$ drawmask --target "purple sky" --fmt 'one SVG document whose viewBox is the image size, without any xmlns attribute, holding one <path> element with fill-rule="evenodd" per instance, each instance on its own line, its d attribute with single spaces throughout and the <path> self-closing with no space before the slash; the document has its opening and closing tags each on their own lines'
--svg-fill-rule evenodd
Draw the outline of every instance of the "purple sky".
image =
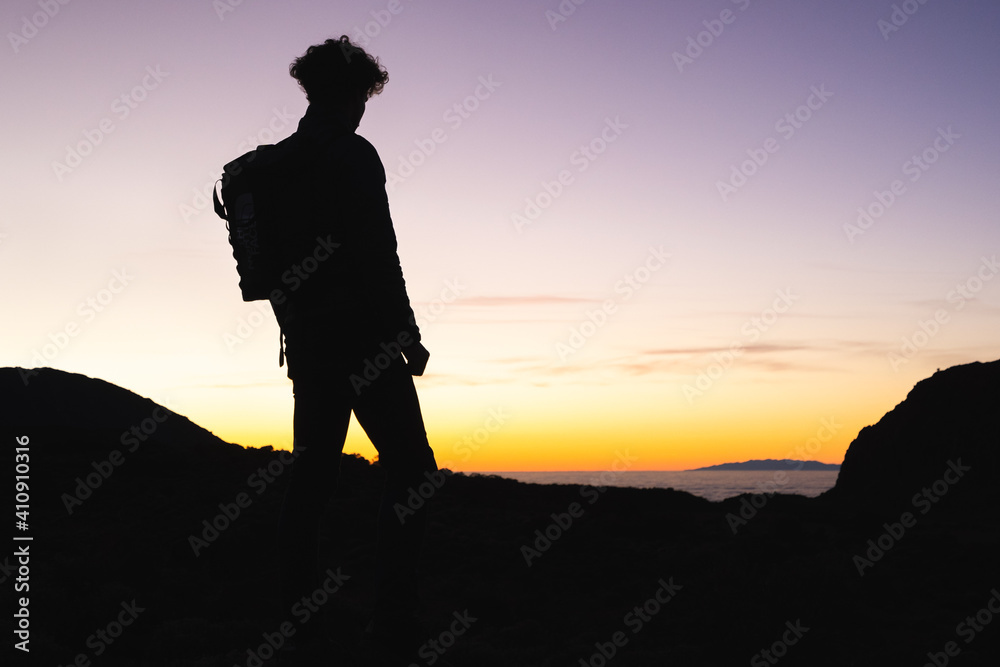
<svg viewBox="0 0 1000 667">
<path fill-rule="evenodd" d="M 546 467 L 599 469 L 627 431 L 646 469 L 783 455 L 833 414 L 846 426 L 815 458 L 837 462 L 855 433 L 901 400 L 913 383 L 942 366 L 1000 357 L 998 253 L 1000 59 L 999 6 L 992 2 L 758 1 L 588 2 L 264 2 L 12 2 L 1 12 L 8 43 L 0 61 L 5 98 L 0 245 L 5 323 L 0 365 L 57 367 L 106 379 L 168 404 L 227 439 L 250 445 L 290 445 L 291 386 L 276 365 L 277 325 L 240 299 L 224 226 L 203 199 L 224 163 L 257 143 L 271 143 L 292 133 L 306 103 L 286 67 L 309 45 L 340 34 L 361 35 L 391 74 L 384 94 L 371 100 L 359 132 L 377 146 L 390 177 L 389 194 L 408 288 L 432 356 L 427 375 L 418 382 L 433 444 L 445 454 L 499 405 L 515 416 L 466 467 L 470 470 L 541 466 L 526 443 L 546 442 Z M 370 454 L 356 428 L 348 448 Z"/>
</svg>

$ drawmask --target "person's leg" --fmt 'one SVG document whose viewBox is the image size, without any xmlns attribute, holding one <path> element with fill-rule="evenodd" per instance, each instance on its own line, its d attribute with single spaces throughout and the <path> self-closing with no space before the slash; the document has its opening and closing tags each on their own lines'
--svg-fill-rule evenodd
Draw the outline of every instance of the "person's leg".
<svg viewBox="0 0 1000 667">
<path fill-rule="evenodd" d="M 411 492 L 430 482 L 427 475 L 438 471 L 434 455 L 429 445 L 412 377 L 402 359 L 397 357 L 369 386 L 361 387 L 355 402 L 354 413 L 379 453 L 379 463 L 387 473 L 378 521 L 378 588 L 375 614 L 408 616 L 415 611 L 417 603 L 417 564 L 426 526 L 426 503 L 410 503 Z"/>
<path fill-rule="evenodd" d="M 328 379 L 321 380 L 295 380 L 293 387 L 295 404 L 293 417 L 294 451 L 300 452 L 292 465 L 279 521 L 278 540 L 279 563 L 282 575 L 281 598 L 282 614 L 289 618 L 293 604 L 319 587 L 318 536 L 322 516 L 338 475 L 342 450 L 349 424 L 351 409 L 347 397 L 336 389 Z"/>
</svg>

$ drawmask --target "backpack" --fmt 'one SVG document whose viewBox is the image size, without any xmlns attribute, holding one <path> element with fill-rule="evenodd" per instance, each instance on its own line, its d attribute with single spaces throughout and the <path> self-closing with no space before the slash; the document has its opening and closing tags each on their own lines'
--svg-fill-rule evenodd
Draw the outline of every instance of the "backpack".
<svg viewBox="0 0 1000 667">
<path fill-rule="evenodd" d="M 288 164 L 290 157 L 279 145 L 261 145 L 226 164 L 223 168 L 221 187 L 213 190 L 213 201 L 216 213 L 225 221 L 229 240 L 237 266 L 243 301 L 268 300 L 279 284 L 281 271 L 282 219 L 282 162 Z"/>
<path fill-rule="evenodd" d="M 281 278 L 296 261 L 302 258 L 302 247 L 311 240 L 310 229 L 317 216 L 307 203 L 319 185 L 322 176 L 319 161 L 324 144 L 301 149 L 294 135 L 274 145 L 261 145 L 224 165 L 221 186 L 213 190 L 214 211 L 226 222 L 228 237 L 236 262 L 243 301 L 269 300 L 281 330 L 284 324 L 288 306 L 286 290 Z M 284 363 L 283 332 L 279 332 L 279 367 Z"/>
</svg>

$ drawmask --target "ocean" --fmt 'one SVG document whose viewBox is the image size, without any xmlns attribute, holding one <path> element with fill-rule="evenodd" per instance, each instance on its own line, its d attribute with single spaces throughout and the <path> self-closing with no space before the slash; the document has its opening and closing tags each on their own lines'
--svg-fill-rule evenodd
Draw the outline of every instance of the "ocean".
<svg viewBox="0 0 1000 667">
<path fill-rule="evenodd" d="M 815 497 L 833 487 L 840 471 L 812 471 L 774 470 L 768 471 L 636 471 L 610 472 L 591 471 L 573 472 L 569 471 L 551 472 L 505 472 L 485 473 L 513 479 L 527 483 L 633 487 L 640 488 L 673 488 L 716 501 L 746 493 L 771 493 L 794 494 L 810 497 Z"/>
</svg>

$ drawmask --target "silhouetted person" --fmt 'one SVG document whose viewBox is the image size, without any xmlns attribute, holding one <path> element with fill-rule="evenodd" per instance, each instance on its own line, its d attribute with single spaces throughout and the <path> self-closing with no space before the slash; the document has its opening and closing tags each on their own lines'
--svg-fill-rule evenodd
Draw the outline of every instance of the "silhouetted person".
<svg viewBox="0 0 1000 667">
<path fill-rule="evenodd" d="M 342 450 L 352 410 L 377 450 L 386 479 L 378 523 L 376 608 L 369 628 L 378 639 L 412 633 L 417 600 L 416 563 L 426 523 L 423 507 L 400 519 L 393 507 L 407 504 L 408 491 L 426 480 L 425 473 L 438 470 L 426 434 L 411 374 L 421 376 L 428 358 L 405 289 L 385 188 L 385 170 L 373 145 L 355 133 L 364 112 L 366 100 L 381 91 L 389 77 L 378 61 L 343 37 L 312 46 L 289 67 L 310 102 L 296 132 L 286 142 L 302 153 L 307 173 L 295 210 L 309 229 L 302 263 L 286 277 L 285 302 L 274 306 L 284 335 L 288 372 L 294 391 L 294 451 L 301 452 L 293 465 L 279 523 L 284 615 L 297 601 L 322 585 L 317 561 L 319 524 L 338 475 Z M 309 640 L 316 622 L 299 627 L 298 641 Z"/>
</svg>

